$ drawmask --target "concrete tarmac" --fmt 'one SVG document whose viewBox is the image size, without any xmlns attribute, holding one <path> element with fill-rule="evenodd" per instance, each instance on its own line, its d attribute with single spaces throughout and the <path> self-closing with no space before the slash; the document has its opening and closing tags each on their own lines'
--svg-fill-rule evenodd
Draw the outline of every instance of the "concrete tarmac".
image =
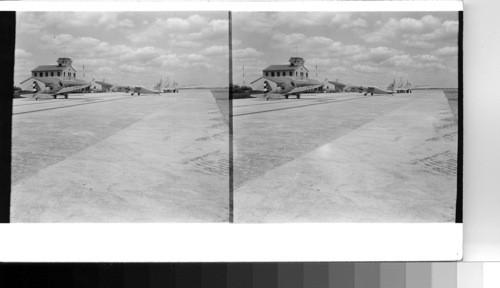
<svg viewBox="0 0 500 288">
<path fill-rule="evenodd" d="M 228 126 L 210 90 L 183 90 L 173 94 L 131 96 L 124 93 L 71 94 L 69 99 L 46 100 L 14 99 L 13 117 L 11 222 L 228 222 L 229 182 L 228 177 L 229 157 Z"/>
<path fill-rule="evenodd" d="M 409 94 L 365 96 L 357 93 L 322 94 L 304 94 L 300 100 L 296 99 L 266 101 L 259 99 L 235 100 L 233 104 L 234 150 L 234 212 L 235 222 L 454 222 L 455 214 L 457 173 L 457 121 L 442 91 L 415 91 Z"/>
</svg>

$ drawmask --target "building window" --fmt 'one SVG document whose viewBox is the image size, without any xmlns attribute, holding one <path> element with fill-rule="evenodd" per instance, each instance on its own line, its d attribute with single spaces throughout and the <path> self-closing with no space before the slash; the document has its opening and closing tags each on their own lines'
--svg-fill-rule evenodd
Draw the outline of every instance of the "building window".
<svg viewBox="0 0 500 288">
<path fill-rule="evenodd" d="M 45 72 L 45 77 L 48 77 L 48 72 Z"/>
<path fill-rule="evenodd" d="M 60 70 L 58 73 L 57 71 L 57 76 L 61 76 Z"/>
<path fill-rule="evenodd" d="M 280 76 L 280 72 L 278 70 L 277 75 L 278 76 Z"/>
<path fill-rule="evenodd" d="M 265 76 L 268 76 L 268 72 L 265 72 Z"/>
<path fill-rule="evenodd" d="M 296 76 L 298 76 L 298 72 L 296 72 Z"/>
<path fill-rule="evenodd" d="M 291 70 L 289 73 L 289 76 L 293 76 L 293 72 Z"/>
<path fill-rule="evenodd" d="M 54 75 L 54 72 L 51 72 L 51 77 L 55 76 Z"/>
<path fill-rule="evenodd" d="M 308 78 L 308 73 L 306 71 L 306 78 Z"/>
<path fill-rule="evenodd" d="M 271 76 L 274 77 L 274 72 L 271 72 Z"/>
<path fill-rule="evenodd" d="M 66 76 L 66 72 L 63 72 L 64 78 Z"/>
<path fill-rule="evenodd" d="M 73 73 L 73 77 L 76 78 L 76 73 Z"/>
<path fill-rule="evenodd" d="M 304 73 L 302 72 L 300 72 L 300 77 L 303 77 L 304 75 Z"/>
</svg>

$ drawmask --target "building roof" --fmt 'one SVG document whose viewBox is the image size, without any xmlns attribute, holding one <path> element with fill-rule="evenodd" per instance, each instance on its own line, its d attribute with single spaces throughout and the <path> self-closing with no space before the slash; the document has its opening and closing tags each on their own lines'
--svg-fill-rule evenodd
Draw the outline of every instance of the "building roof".
<svg viewBox="0 0 500 288">
<path fill-rule="evenodd" d="M 39 81 L 45 84 L 50 84 L 57 83 L 61 81 L 59 78 L 51 77 L 29 77 L 29 78 L 21 82 L 20 84 L 22 84 L 32 79 Z"/>
<path fill-rule="evenodd" d="M 281 65 L 271 65 L 269 66 L 262 71 L 294 71 L 301 67 L 301 66 L 282 65 Z"/>
<path fill-rule="evenodd" d="M 67 66 L 49 65 L 41 65 L 32 70 L 32 72 L 44 71 L 62 71 L 69 67 L 73 68 L 71 66 Z"/>
</svg>

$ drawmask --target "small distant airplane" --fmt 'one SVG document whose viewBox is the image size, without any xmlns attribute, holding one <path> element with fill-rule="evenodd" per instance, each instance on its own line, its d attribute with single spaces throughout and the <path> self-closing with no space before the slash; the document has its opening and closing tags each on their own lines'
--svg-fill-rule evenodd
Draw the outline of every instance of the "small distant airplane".
<svg viewBox="0 0 500 288">
<path fill-rule="evenodd" d="M 273 90 L 271 86 L 268 81 L 264 81 L 264 89 L 265 93 L 261 97 L 267 100 L 274 96 L 284 96 L 287 100 L 291 95 L 295 95 L 299 100 L 301 94 L 305 92 L 313 90 L 323 86 L 327 81 L 323 83 L 319 84 L 302 84 L 302 85 L 291 80 L 290 82 L 286 82 L 281 84 L 278 84 L 278 88 Z"/>
<path fill-rule="evenodd" d="M 397 88 L 395 89 L 396 93 L 412 93 L 411 87 L 412 87 L 411 83 L 408 82 L 410 81 L 406 81 L 406 84 L 403 84 L 403 81 L 401 76 L 401 78 Z"/>
<path fill-rule="evenodd" d="M 126 94 L 127 93 L 133 92 L 131 94 L 132 96 L 137 93 L 137 95 L 146 94 L 161 94 L 162 90 L 161 91 L 162 85 L 162 80 L 160 80 L 160 82 L 155 85 L 153 89 L 149 89 L 141 86 L 132 86 L 116 85 L 112 86 L 110 90 L 113 91 L 125 90 Z"/>
<path fill-rule="evenodd" d="M 360 93 L 364 92 L 364 95 L 371 94 L 372 96 L 375 94 L 394 94 L 395 88 L 394 90 L 395 84 L 395 78 L 394 80 L 386 89 L 374 86 L 370 86 L 352 85 L 347 85 L 345 89 L 346 90 L 353 89 L 351 88 L 357 89 Z"/>
<path fill-rule="evenodd" d="M 177 88 L 178 84 L 174 81 L 173 80 L 172 87 L 169 79 L 167 76 L 167 81 L 165 85 L 162 88 L 162 92 L 169 93 L 177 93 L 180 91 Z"/>
<path fill-rule="evenodd" d="M 92 84 L 88 84 L 77 86 L 72 86 L 68 87 L 64 85 L 62 81 L 57 82 L 52 84 L 47 84 L 50 86 L 42 91 L 39 85 L 35 80 L 33 83 L 33 88 L 34 92 L 33 98 L 36 100 L 43 98 L 48 98 L 52 97 L 56 99 L 58 95 L 63 95 L 67 99 L 70 92 L 72 92 L 87 88 Z"/>
</svg>

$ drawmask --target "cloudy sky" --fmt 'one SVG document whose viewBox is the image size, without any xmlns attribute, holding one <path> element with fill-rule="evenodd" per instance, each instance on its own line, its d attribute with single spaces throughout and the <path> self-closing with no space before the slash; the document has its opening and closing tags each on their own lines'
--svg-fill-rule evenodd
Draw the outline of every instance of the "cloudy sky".
<svg viewBox="0 0 500 288">
<path fill-rule="evenodd" d="M 153 86 L 162 77 L 168 77 L 182 85 L 197 85 L 228 86 L 228 12 L 124 12 L 120 13 L 58 12 L 17 12 L 15 85 L 29 77 L 32 69 L 39 65 L 47 65 L 56 64 L 57 58 L 63 56 L 72 58 L 74 67 L 80 77 L 84 64 L 87 78 L 99 80 L 103 79 L 114 84 Z"/>
<path fill-rule="evenodd" d="M 249 83 L 262 75 L 262 69 L 271 64 L 287 64 L 291 54 L 304 58 L 311 77 L 321 80 L 327 79 L 338 80 L 351 84 L 368 84 L 386 87 L 393 78 L 408 80 L 414 85 L 430 85 L 444 87 L 457 87 L 457 62 L 458 12 L 420 12 L 408 13 L 404 12 L 308 13 L 283 12 L 279 13 L 251 12 L 240 12 L 232 14 L 233 36 L 233 75 L 235 83 L 240 84 L 244 81 Z M 243 79 L 243 64 L 245 68 L 245 76 Z"/>
</svg>

